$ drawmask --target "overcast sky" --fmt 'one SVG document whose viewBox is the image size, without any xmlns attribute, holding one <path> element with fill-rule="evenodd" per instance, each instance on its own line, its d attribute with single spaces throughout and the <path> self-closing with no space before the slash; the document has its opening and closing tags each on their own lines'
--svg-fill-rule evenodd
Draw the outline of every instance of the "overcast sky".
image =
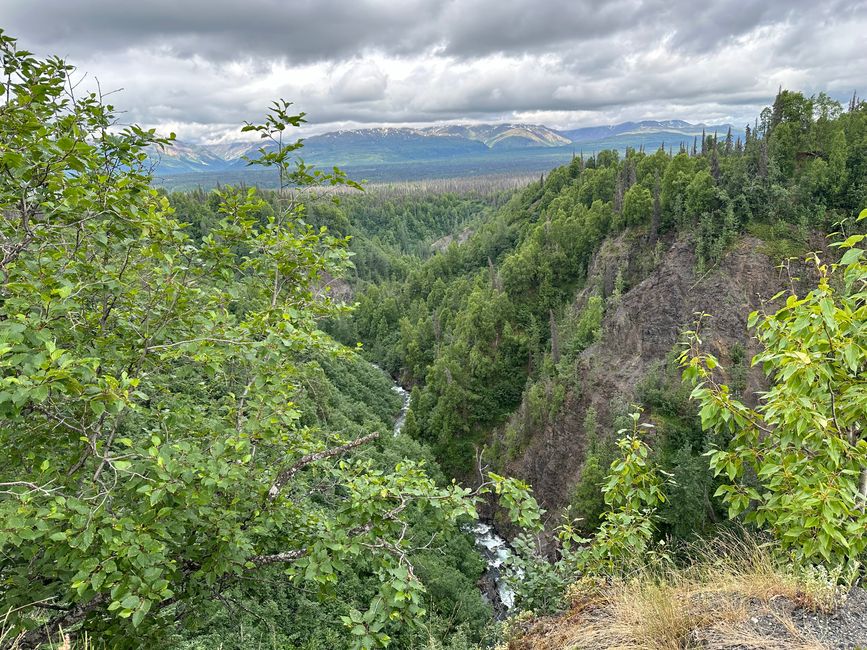
<svg viewBox="0 0 867 650">
<path fill-rule="evenodd" d="M 283 97 L 308 113 L 312 132 L 359 126 L 425 124 L 441 121 L 522 121 L 562 128 L 647 118 L 744 123 L 751 120 L 781 85 L 811 93 L 823 90 L 842 100 L 857 89 L 867 95 L 867 0 L 714 0 L 243 0 L 0 0 L 0 25 L 24 47 L 40 54 L 60 54 L 107 89 L 124 89 L 111 99 L 129 121 L 176 132 L 181 140 L 208 142 L 237 140 L 239 123 L 257 118 L 271 100 Z"/>
</svg>

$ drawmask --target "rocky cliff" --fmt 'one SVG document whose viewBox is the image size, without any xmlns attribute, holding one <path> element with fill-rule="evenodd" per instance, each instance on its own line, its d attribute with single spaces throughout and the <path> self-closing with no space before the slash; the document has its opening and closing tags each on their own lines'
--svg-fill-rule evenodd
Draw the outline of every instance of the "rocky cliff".
<svg viewBox="0 0 867 650">
<path fill-rule="evenodd" d="M 531 482 L 539 501 L 551 511 L 567 505 L 570 492 L 579 477 L 585 449 L 584 417 L 591 406 L 596 410 L 599 431 L 610 431 L 615 412 L 636 401 L 636 389 L 654 366 L 664 361 L 677 346 L 685 330 L 693 329 L 700 314 L 704 314 L 701 331 L 704 345 L 726 365 L 731 365 L 733 349 L 743 358 L 745 396 L 762 387 L 764 381 L 759 368 L 749 368 L 749 360 L 756 351 L 747 328 L 747 314 L 766 305 L 773 296 L 793 282 L 792 276 L 803 276 L 810 271 L 801 263 L 784 270 L 764 252 L 763 241 L 746 235 L 713 267 L 698 274 L 693 243 L 689 238 L 666 241 L 650 246 L 640 237 L 621 236 L 605 242 L 591 265 L 585 287 L 577 296 L 574 307 L 579 310 L 592 292 L 601 292 L 608 302 L 599 340 L 581 353 L 575 363 L 575 387 L 570 390 L 558 414 L 541 429 L 532 433 L 516 458 L 510 462 L 506 470 Z M 615 292 L 618 274 L 624 287 L 619 299 Z"/>
</svg>

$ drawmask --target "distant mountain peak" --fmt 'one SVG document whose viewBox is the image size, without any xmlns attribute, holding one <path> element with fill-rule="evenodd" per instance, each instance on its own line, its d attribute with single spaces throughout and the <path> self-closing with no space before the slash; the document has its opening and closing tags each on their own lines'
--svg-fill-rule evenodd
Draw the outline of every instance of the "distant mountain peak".
<svg viewBox="0 0 867 650">
<path fill-rule="evenodd" d="M 404 174 L 407 170 L 387 171 L 402 166 L 424 163 L 439 168 L 463 164 L 477 173 L 484 173 L 493 163 L 509 169 L 534 168 L 549 168 L 567 161 L 578 147 L 587 152 L 611 148 L 621 150 L 631 147 L 658 148 L 662 142 L 676 146 L 679 142 L 688 145 L 704 131 L 711 135 L 716 131 L 724 135 L 730 125 L 691 124 L 682 120 L 642 120 L 617 124 L 556 130 L 544 125 L 516 122 L 472 124 L 450 123 L 423 127 L 389 126 L 338 130 L 305 138 L 302 156 L 306 162 L 319 166 L 338 166 L 364 170 L 365 175 L 378 169 L 384 174 Z M 200 145 L 176 142 L 174 146 L 153 153 L 158 175 L 174 175 L 201 172 L 214 172 L 236 175 L 248 169 L 244 156 L 253 155 L 262 144 L 247 142 Z M 736 138 L 742 130 L 731 127 Z"/>
<path fill-rule="evenodd" d="M 454 136 L 482 142 L 491 149 L 506 144 L 510 146 L 515 145 L 517 141 L 526 141 L 524 146 L 557 147 L 571 144 L 570 140 L 554 130 L 542 125 L 519 123 L 496 123 L 492 124 L 451 124 L 428 127 L 420 130 L 423 134 L 437 136 Z"/>
<path fill-rule="evenodd" d="M 724 134 L 728 129 L 732 129 L 733 134 L 742 132 L 731 124 L 708 125 L 703 123 L 694 124 L 678 119 L 673 120 L 648 120 L 623 122 L 618 124 L 562 130 L 560 133 L 574 143 L 588 143 L 611 138 L 627 139 L 631 136 L 640 139 L 649 135 L 666 134 L 670 135 L 667 140 L 675 143 L 678 139 L 690 139 L 701 135 L 702 131 L 712 134 L 716 131 Z"/>
</svg>

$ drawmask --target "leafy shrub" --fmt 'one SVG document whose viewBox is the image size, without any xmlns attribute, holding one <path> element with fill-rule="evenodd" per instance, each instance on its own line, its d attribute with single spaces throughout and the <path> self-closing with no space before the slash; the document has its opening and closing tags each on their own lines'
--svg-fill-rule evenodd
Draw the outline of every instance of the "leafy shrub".
<svg viewBox="0 0 867 650">
<path fill-rule="evenodd" d="M 732 435 L 730 446 L 713 450 L 709 459 L 714 472 L 729 479 L 716 491 L 728 505 L 731 519 L 745 512 L 747 520 L 771 530 L 780 545 L 797 563 L 822 563 L 833 566 L 860 562 L 867 547 L 867 447 L 864 405 L 867 401 L 867 389 L 863 377 L 867 361 L 867 295 L 867 270 L 859 244 L 865 235 L 853 234 L 837 245 L 844 251 L 840 262 L 829 266 L 812 256 L 819 278 L 818 286 L 802 298 L 789 294 L 784 307 L 771 314 L 752 313 L 749 320 L 762 347 L 752 364 L 761 365 L 774 384 L 754 411 L 733 397 L 728 386 L 717 382 L 717 359 L 699 350 L 700 336 L 692 332 L 692 348 L 683 353 L 684 378 L 696 384 L 691 395 L 701 404 L 702 425 L 708 430 L 729 430 Z M 857 220 L 867 218 L 867 210 Z"/>
</svg>

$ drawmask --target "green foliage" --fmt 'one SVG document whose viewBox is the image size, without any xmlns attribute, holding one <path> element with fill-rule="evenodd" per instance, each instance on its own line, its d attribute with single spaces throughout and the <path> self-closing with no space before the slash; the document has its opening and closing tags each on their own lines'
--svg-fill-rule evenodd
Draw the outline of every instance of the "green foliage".
<svg viewBox="0 0 867 650">
<path fill-rule="evenodd" d="M 804 258 L 808 251 L 806 238 L 800 228 L 791 224 L 779 221 L 772 223 L 754 223 L 749 225 L 747 230 L 752 235 L 762 240 L 762 251 L 778 264 L 792 258 Z"/>
<path fill-rule="evenodd" d="M 728 504 L 730 518 L 745 512 L 748 520 L 773 532 L 782 548 L 800 562 L 837 564 L 859 562 L 867 546 L 865 504 L 867 489 L 867 442 L 864 438 L 864 405 L 867 401 L 867 385 L 864 380 L 867 339 L 864 334 L 867 317 L 867 270 L 860 245 L 865 235 L 852 234 L 837 245 L 844 252 L 839 262 L 828 266 L 814 256 L 819 285 L 802 298 L 791 293 L 783 307 L 773 314 L 752 313 L 749 320 L 763 349 L 753 358 L 753 365 L 760 365 L 774 384 L 754 410 L 734 398 L 726 384 L 717 383 L 717 359 L 696 349 L 701 340 L 693 333 L 693 348 L 683 354 L 684 378 L 695 383 L 692 395 L 701 405 L 702 425 L 709 430 L 730 430 L 732 438 L 728 448 L 712 450 L 709 461 L 715 473 L 729 480 L 716 491 Z M 858 219 L 867 218 L 867 210 Z"/>
<path fill-rule="evenodd" d="M 661 191 L 660 195 L 663 214 L 663 227 L 670 227 L 682 221 L 685 217 L 685 201 L 687 193 L 687 189 L 692 181 L 695 170 L 696 161 L 683 152 L 674 157 L 665 169 L 661 181 Z"/>
<path fill-rule="evenodd" d="M 569 317 L 563 328 L 564 352 L 567 358 L 573 359 L 582 351 L 598 340 L 601 334 L 601 328 L 604 309 L 604 301 L 597 295 L 592 295 L 588 299 L 586 304 L 576 319 Z"/>
<path fill-rule="evenodd" d="M 668 500 L 659 508 L 660 529 L 679 539 L 689 539 L 697 535 L 712 533 L 710 517 L 716 517 L 717 506 L 711 496 L 714 491 L 713 478 L 706 459 L 695 451 L 690 445 L 684 445 L 672 453 L 667 454 L 661 460 L 673 479 L 667 489 Z"/>
<path fill-rule="evenodd" d="M 661 470 L 670 474 L 674 480 L 667 490 L 669 497 L 659 509 L 660 531 L 664 534 L 683 539 L 710 533 L 712 524 L 724 517 L 720 502 L 712 497 L 715 487 L 713 476 L 703 455 L 709 447 L 710 442 L 703 431 L 693 403 L 690 399 L 690 389 L 681 380 L 678 359 L 680 350 L 674 349 L 663 362 L 654 366 L 638 386 L 638 394 L 643 405 L 652 411 L 656 427 L 655 431 L 658 442 L 656 460 Z"/>
<path fill-rule="evenodd" d="M 191 611 L 209 611 L 215 602 L 263 574 L 325 593 L 362 562 L 376 580 L 364 599 L 343 612 L 353 648 L 387 644 L 392 628 L 422 619 L 426 608 L 423 584 L 413 571 L 407 527 L 419 519 L 436 528 L 453 529 L 459 516 L 475 516 L 473 495 L 456 484 L 441 486 L 419 461 L 396 458 L 386 464 L 369 457 L 340 458 L 373 443 L 388 403 L 348 409 L 336 402 L 365 385 L 337 379 L 334 365 L 353 356 L 316 329 L 317 321 L 344 311 L 325 284 L 347 269 L 346 241 L 304 222 L 304 201 L 320 187 L 348 183 L 338 170 L 323 174 L 292 158 L 298 143 L 265 151 L 257 163 L 276 169 L 287 186 L 273 210 L 253 191 L 227 189 L 214 195 L 218 217 L 196 241 L 174 216 L 168 201 L 148 186 L 145 147 L 169 142 L 135 126 L 115 132 L 113 111 L 95 95 L 76 96 L 66 90 L 70 68 L 57 59 L 42 60 L 16 49 L 14 40 L 0 34 L 6 102 L 0 109 L 0 203 L 3 249 L 0 312 L 0 442 L 5 452 L 0 463 L 0 546 L 3 555 L 0 610 L 9 614 L 5 624 L 34 646 L 62 627 L 80 626 L 115 647 L 132 647 L 170 632 L 172 621 Z M 281 144 L 285 129 L 301 121 L 278 102 L 263 125 L 247 125 Z"/>
<path fill-rule="evenodd" d="M 491 472 L 488 477 L 493 481 L 495 493 L 499 496 L 501 505 L 505 508 L 511 522 L 526 530 L 537 533 L 542 530 L 541 517 L 543 513 L 529 491 L 530 486 L 526 483 L 513 478 L 507 478 Z"/>
<path fill-rule="evenodd" d="M 600 337 L 603 312 L 603 301 L 597 295 L 589 296 L 583 310 L 577 311 L 568 305 L 565 315 L 558 320 L 551 311 L 548 327 L 551 337 L 551 350 L 543 353 L 540 364 L 539 376 L 528 380 L 522 394 L 520 404 L 501 429 L 502 435 L 497 436 L 485 452 L 485 459 L 495 467 L 501 467 L 506 460 L 514 460 L 530 440 L 547 426 L 555 422 L 566 402 L 567 392 L 579 390 L 574 370 L 574 362 L 579 353 Z"/>
<path fill-rule="evenodd" d="M 653 428 L 648 423 L 639 424 L 640 412 L 630 414 L 633 421 L 632 431 L 622 430 L 617 433 L 623 436 L 616 442 L 621 456 L 612 463 L 602 490 L 608 508 L 589 548 L 589 557 L 584 561 L 586 570 L 593 572 L 624 572 L 637 561 L 642 561 L 654 534 L 654 519 L 657 508 L 667 500 L 662 489 L 663 483 L 651 460 L 649 447 L 640 439 L 640 428 Z"/>
<path fill-rule="evenodd" d="M 715 207 L 715 202 L 717 198 L 717 193 L 713 177 L 708 171 L 703 170 L 696 173 L 692 178 L 685 190 L 684 198 L 686 210 L 693 215 L 700 215 L 706 212 L 712 212 Z"/>
<path fill-rule="evenodd" d="M 511 541 L 512 553 L 507 560 L 505 566 L 507 570 L 507 583 L 514 589 L 516 606 L 521 611 L 531 611 L 537 614 L 549 613 L 562 609 L 564 605 L 565 589 L 575 575 L 574 568 L 561 561 L 552 563 L 542 554 L 538 539 L 533 535 L 521 533 Z"/>
<path fill-rule="evenodd" d="M 576 520 L 576 527 L 585 534 L 590 534 L 599 528 L 605 509 L 605 503 L 602 488 L 606 474 L 604 458 L 600 452 L 591 452 L 586 455 L 581 467 L 580 477 L 573 490 L 569 512 Z"/>
<path fill-rule="evenodd" d="M 637 392 L 641 402 L 644 406 L 652 409 L 654 414 L 660 419 L 678 419 L 687 422 L 696 419 L 694 405 L 690 400 L 690 389 L 681 382 L 679 363 L 679 354 L 682 350 L 676 346 L 666 357 L 664 361 L 653 364 L 650 369 L 638 385 Z"/>
<path fill-rule="evenodd" d="M 624 196 L 622 216 L 624 225 L 628 227 L 643 225 L 649 222 L 652 213 L 653 205 L 653 198 L 650 190 L 640 185 L 634 185 L 626 191 Z"/>
<path fill-rule="evenodd" d="M 508 450 L 520 449 L 525 432 L 509 419 L 523 405 L 526 387 L 546 376 L 544 356 L 553 348 L 551 334 L 558 331 L 561 359 L 572 357 L 596 338 L 603 304 L 588 302 L 580 332 L 576 336 L 573 315 L 562 316 L 582 285 L 591 257 L 606 236 L 625 228 L 659 246 L 667 232 L 693 238 L 699 272 L 711 269 L 730 248 L 743 228 L 762 234 L 775 256 L 797 248 L 787 245 L 812 228 L 823 228 L 855 207 L 865 197 L 867 108 L 862 104 L 843 114 L 826 97 L 807 98 L 791 92 L 783 103 L 810 105 L 810 110 L 782 110 L 779 126 L 772 127 L 770 118 L 739 148 L 707 139 L 701 154 L 629 151 L 624 158 L 608 153 L 554 170 L 539 183 L 535 182 L 474 224 L 472 235 L 461 245 L 453 245 L 418 264 L 408 264 L 390 280 L 363 289 L 342 341 L 363 341 L 370 359 L 419 389 L 412 403 L 414 434 L 433 445 L 450 473 L 468 473 L 476 452 L 491 432 L 506 426 L 513 441 Z M 784 231 L 797 234 L 784 241 L 777 235 Z M 552 313 L 559 316 L 554 329 L 549 326 Z M 798 124 L 788 134 L 781 124 Z M 653 197 L 659 192 L 659 214 Z"/>
<path fill-rule="evenodd" d="M 351 561 L 336 584 L 315 588 L 288 581 L 278 567 L 264 568 L 251 580 L 243 580 L 223 593 L 223 601 L 187 614 L 184 627 L 173 636 L 170 646 L 185 650 L 222 646 L 227 650 L 247 648 L 251 646 L 315 649 L 330 644 L 342 647 L 348 645 L 348 630 L 340 619 L 351 608 L 362 612 L 379 590 L 380 578 L 374 571 L 375 565 L 362 556 Z M 426 613 L 410 626 L 390 626 L 388 633 L 394 647 L 424 647 L 429 639 L 448 639 L 457 634 L 469 642 L 478 642 L 491 618 L 490 606 L 484 603 L 475 584 L 485 568 L 469 537 L 454 528 L 442 528 L 421 513 L 407 517 L 407 538 L 413 541 L 407 557 L 420 581 L 425 585 L 424 606 Z M 379 467 L 387 468 L 405 457 L 424 459 L 431 473 L 437 475 L 429 453 L 405 436 L 383 438 L 380 446 L 365 448 L 362 453 Z M 384 375 L 357 359 L 352 365 L 327 373 L 335 380 L 354 377 L 357 372 L 373 371 L 366 382 L 369 407 L 374 409 L 377 396 L 392 394 Z M 347 398 L 335 390 L 338 403 L 329 403 L 327 414 L 329 422 L 338 419 L 334 426 L 345 426 L 339 419 L 345 409 L 357 409 L 363 398 Z"/>
<path fill-rule="evenodd" d="M 390 193 L 387 187 L 361 192 L 336 191 L 329 182 L 328 187 L 318 189 L 316 196 L 306 196 L 304 220 L 315 228 L 326 227 L 333 235 L 350 237 L 348 248 L 352 257 L 353 267 L 347 280 L 355 285 L 367 286 L 371 283 L 402 278 L 423 259 L 433 256 L 439 246 L 445 245 L 444 238 L 485 218 L 491 207 L 501 201 L 503 194 L 497 191 L 466 195 L 426 192 L 410 195 Z M 195 239 L 200 239 L 209 233 L 219 218 L 219 205 L 214 192 L 206 193 L 201 190 L 187 193 L 176 192 L 167 195 L 178 219 L 190 224 L 190 234 Z M 286 197 L 286 191 L 258 190 L 264 204 L 257 218 L 264 220 L 279 210 Z M 350 331 L 343 339 L 348 344 L 355 344 Z M 286 181 L 296 182 L 290 173 Z"/>
<path fill-rule="evenodd" d="M 744 225 L 773 242 L 773 255 L 784 255 L 810 228 L 823 227 L 865 199 L 867 108 L 858 105 L 845 114 L 827 97 L 782 93 L 742 150 L 721 149 L 709 138 L 701 156 L 606 152 L 559 169 L 512 196 L 367 196 L 334 194 L 334 188 L 361 189 L 338 169 L 318 171 L 299 158 L 303 143 L 288 136 L 305 118 L 278 101 L 261 124 L 246 123 L 266 144 L 252 163 L 279 177 L 279 192 L 233 190 L 166 197 L 150 188 L 146 150 L 172 141 L 136 127 L 116 130 L 114 110 L 96 95 L 75 96 L 68 87 L 70 68 L 58 59 L 39 60 L 0 32 L 5 102 L 0 108 L 0 183 L 2 299 L 0 305 L 0 607 L 10 628 L 33 647 L 61 627 L 79 627 L 119 648 L 172 641 L 188 648 L 266 644 L 282 647 L 437 647 L 446 638 L 457 648 L 480 640 L 487 611 L 473 585 L 482 568 L 458 522 L 475 516 L 476 498 L 494 492 L 515 524 L 531 532 L 515 540 L 515 581 L 522 604 L 543 610 L 559 606 L 563 585 L 579 571 L 619 573 L 650 554 L 657 531 L 685 536 L 706 524 L 711 479 L 697 456 L 714 442 L 711 463 L 732 516 L 745 512 L 803 562 L 853 562 L 863 555 L 865 442 L 863 438 L 865 274 L 859 234 L 845 240 L 840 264 L 819 268 L 820 287 L 770 316 L 752 319 L 765 350 L 756 357 L 775 382 L 759 407 L 751 410 L 715 379 L 716 359 L 695 355 L 685 375 L 695 380 L 708 440 L 698 431 L 679 391 L 663 381 L 641 387 L 642 398 L 653 408 L 660 446 L 653 454 L 641 438 L 638 414 L 614 451 L 597 439 L 587 413 L 588 451 L 572 509 L 586 521 L 559 528 L 560 563 L 544 562 L 539 543 L 542 513 L 525 484 L 493 473 L 473 492 L 445 479 L 427 446 L 449 475 L 467 475 L 490 431 L 506 422 L 507 453 L 517 454 L 526 437 L 552 421 L 573 391 L 575 357 L 600 338 L 605 302 L 592 294 L 579 314 L 570 309 L 600 242 L 624 228 L 652 243 L 668 231 L 694 237 L 699 268 L 716 263 Z M 384 438 L 397 405 L 386 379 L 320 329 L 345 343 L 365 342 L 365 355 L 414 388 L 404 436 Z M 343 302 L 352 290 L 359 304 L 352 316 Z M 612 305 L 627 288 L 619 271 Z M 677 479 L 662 492 L 667 470 Z"/>
<path fill-rule="evenodd" d="M 617 442 L 619 456 L 612 462 L 601 488 L 606 508 L 601 517 L 601 525 L 591 538 L 583 537 L 573 521 L 567 521 L 555 531 L 560 545 L 560 558 L 552 563 L 542 554 L 538 540 L 527 534 L 519 535 L 513 543 L 515 553 L 508 561 L 510 581 L 515 588 L 518 604 L 523 608 L 542 612 L 555 610 L 563 605 L 564 588 L 580 574 L 623 574 L 645 562 L 655 552 L 651 549 L 658 507 L 666 501 L 663 478 L 651 459 L 650 449 L 641 439 L 641 430 L 652 428 L 648 423 L 639 424 L 640 412 L 630 414 L 633 427 L 617 432 L 622 436 Z"/>
<path fill-rule="evenodd" d="M 586 443 L 584 460 L 582 464 L 580 477 L 573 491 L 568 512 L 578 529 L 584 534 L 590 534 L 598 529 L 606 509 L 605 496 L 602 489 L 606 476 L 606 470 L 614 461 L 615 449 L 606 439 L 601 441 L 597 429 L 596 410 L 590 406 L 585 415 L 583 426 Z"/>
<path fill-rule="evenodd" d="M 363 342 L 384 351 L 391 371 L 404 370 L 409 381 L 423 382 L 422 390 L 411 406 L 419 435 L 438 449 L 438 456 L 451 471 L 466 471 L 474 456 L 473 449 L 485 427 L 502 422 L 521 400 L 528 374 L 528 362 L 535 351 L 541 351 L 549 335 L 550 311 L 572 293 L 610 217 L 610 210 L 599 201 L 587 207 L 580 203 L 579 191 L 565 189 L 561 196 L 552 191 L 546 219 L 537 224 L 531 223 L 535 190 L 530 188 L 503 208 L 496 218 L 460 247 L 453 247 L 430 260 L 398 287 L 372 289 L 363 297 L 355 320 Z M 498 246 L 515 238 L 524 240 L 519 248 L 496 263 Z M 594 333 L 588 320 L 576 345 L 586 345 Z M 390 326 L 401 312 L 399 342 L 392 348 L 396 329 Z M 553 188 L 563 183 L 556 173 L 545 183 Z M 467 266 L 470 259 L 467 275 L 450 278 Z M 406 306 L 400 311 L 392 307 L 397 303 Z"/>
</svg>

